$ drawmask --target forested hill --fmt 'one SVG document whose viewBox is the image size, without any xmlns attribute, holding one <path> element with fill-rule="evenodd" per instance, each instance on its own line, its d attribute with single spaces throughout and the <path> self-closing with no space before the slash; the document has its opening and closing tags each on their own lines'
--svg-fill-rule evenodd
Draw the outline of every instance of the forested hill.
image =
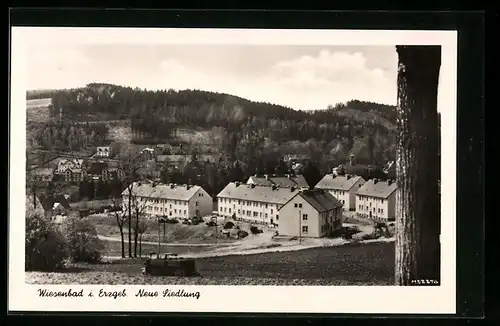
<svg viewBox="0 0 500 326">
<path fill-rule="evenodd" d="M 361 161 L 371 164 L 382 163 L 395 158 L 395 107 L 375 103 L 356 101 L 331 105 L 323 110 L 303 111 L 269 103 L 256 102 L 232 95 L 196 90 L 172 90 L 154 91 L 99 83 L 76 89 L 39 91 L 27 94 L 27 98 L 36 98 L 51 97 L 53 105 L 52 116 L 57 115 L 62 107 L 63 116 L 85 120 L 91 119 L 100 120 L 130 119 L 132 130 L 137 138 L 159 142 L 163 139 L 169 139 L 176 128 L 204 129 L 208 130 L 218 128 L 223 130 L 225 151 L 231 153 L 244 146 L 254 152 L 247 155 L 258 155 L 271 148 L 274 153 L 276 148 L 282 153 L 304 152 L 317 160 L 336 156 L 336 161 L 345 159 L 352 152 Z"/>
</svg>

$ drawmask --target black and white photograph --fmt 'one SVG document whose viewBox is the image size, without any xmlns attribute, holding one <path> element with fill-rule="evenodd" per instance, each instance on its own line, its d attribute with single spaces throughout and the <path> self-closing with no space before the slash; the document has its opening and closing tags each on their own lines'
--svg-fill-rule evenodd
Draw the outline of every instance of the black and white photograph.
<svg viewBox="0 0 500 326">
<path fill-rule="evenodd" d="M 299 31 L 162 29 L 48 28 L 26 28 L 13 29 L 12 83 L 9 248 L 10 285 L 29 293 L 29 300 L 16 296 L 16 306 L 29 305 L 31 309 L 82 310 L 77 301 L 56 302 L 83 289 L 94 289 L 96 299 L 82 298 L 90 310 L 111 309 L 112 299 L 122 299 L 123 307 L 134 307 L 133 301 L 172 296 L 179 302 L 144 301 L 140 309 L 216 311 L 292 311 L 301 305 L 291 297 L 302 296 L 302 311 L 327 312 L 321 309 L 353 309 L 357 304 L 369 311 L 416 310 L 419 302 L 429 311 L 452 311 L 455 287 L 455 184 L 456 32 L 340 31 Z M 329 308 L 324 296 L 333 297 Z"/>
</svg>

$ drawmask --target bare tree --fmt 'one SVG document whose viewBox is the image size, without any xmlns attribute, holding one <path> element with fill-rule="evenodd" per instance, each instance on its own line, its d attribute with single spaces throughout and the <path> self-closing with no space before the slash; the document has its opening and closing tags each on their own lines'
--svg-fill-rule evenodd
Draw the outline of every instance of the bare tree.
<svg viewBox="0 0 500 326">
<path fill-rule="evenodd" d="M 119 230 L 121 239 L 121 254 L 122 258 L 125 258 L 124 227 L 125 222 L 129 219 L 128 218 L 127 212 L 121 204 L 117 197 L 112 199 L 113 205 L 113 213 L 114 213 Z"/>
<path fill-rule="evenodd" d="M 440 198 L 438 184 L 440 169 L 440 163 L 438 154 L 439 138 L 437 105 L 438 83 L 441 60 L 441 46 L 396 46 L 399 59 L 398 76 L 397 80 L 398 88 L 397 126 L 398 130 L 397 173 L 398 190 L 396 204 L 396 265 L 395 280 L 397 285 L 409 285 L 440 281 Z"/>
<path fill-rule="evenodd" d="M 142 219 L 136 227 L 134 231 L 137 231 L 137 233 L 139 237 L 139 257 L 142 257 L 142 238 L 143 234 L 147 231 L 148 227 L 147 223 L 143 220 Z"/>
</svg>

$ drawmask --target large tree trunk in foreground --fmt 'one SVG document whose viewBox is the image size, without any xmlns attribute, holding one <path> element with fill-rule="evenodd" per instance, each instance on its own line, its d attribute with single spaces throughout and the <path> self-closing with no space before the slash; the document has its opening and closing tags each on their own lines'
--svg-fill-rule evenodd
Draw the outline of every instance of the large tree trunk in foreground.
<svg viewBox="0 0 500 326">
<path fill-rule="evenodd" d="M 438 184 L 440 177 L 440 163 L 438 153 L 439 140 L 437 104 L 438 81 L 441 62 L 441 46 L 396 46 L 399 58 L 397 85 L 398 89 L 397 126 L 398 130 L 397 181 L 398 187 L 396 205 L 396 265 L 395 280 L 397 285 L 419 285 L 440 282 L 440 198 Z"/>
</svg>

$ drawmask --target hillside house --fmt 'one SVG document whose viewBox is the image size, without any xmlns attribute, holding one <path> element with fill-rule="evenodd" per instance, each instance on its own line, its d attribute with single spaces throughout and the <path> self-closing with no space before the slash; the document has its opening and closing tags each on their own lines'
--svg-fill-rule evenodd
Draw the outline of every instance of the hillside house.
<svg viewBox="0 0 500 326">
<path fill-rule="evenodd" d="M 266 174 L 267 175 L 260 176 L 256 175 L 252 176 L 247 180 L 247 184 L 253 184 L 261 186 L 277 186 L 285 188 L 289 188 L 293 187 L 297 189 L 309 189 L 309 185 L 305 179 L 302 175 L 295 175 L 287 174 L 283 176 L 278 176 L 274 175 L 270 176 Z"/>
<path fill-rule="evenodd" d="M 356 209 L 356 193 L 359 188 L 362 187 L 365 181 L 362 177 L 348 174 L 344 175 L 338 175 L 333 173 L 325 175 L 316 185 L 315 188 L 318 189 L 323 189 L 328 191 L 343 204 L 344 210 L 348 210 L 353 211 Z"/>
<path fill-rule="evenodd" d="M 39 205 L 43 208 L 44 212 L 44 216 L 49 219 L 51 219 L 56 215 L 65 214 L 70 212 L 71 208 L 68 202 L 66 197 L 63 195 L 40 195 L 38 198 Z"/>
<path fill-rule="evenodd" d="M 63 174 L 65 173 L 67 169 L 81 169 L 83 166 L 83 159 L 61 159 L 57 164 L 57 169 L 56 167 L 55 173 L 59 174 Z"/>
<path fill-rule="evenodd" d="M 148 182 L 135 182 L 132 187 L 132 196 L 131 201 L 132 205 L 132 209 L 139 208 L 147 217 L 164 217 L 180 219 L 181 218 L 191 218 L 196 216 L 201 217 L 212 214 L 212 198 L 201 186 L 193 185 L 159 184 Z M 122 193 L 122 205 L 124 210 L 128 210 L 129 200 L 129 191 L 126 187 Z"/>
<path fill-rule="evenodd" d="M 343 207 L 342 203 L 333 196 L 330 192 L 320 189 L 315 189 L 311 190 L 306 190 L 298 192 L 278 210 L 280 217 L 278 225 L 278 231 L 280 235 L 289 236 L 293 236 L 312 237 L 316 238 L 323 237 L 342 227 L 342 215 Z"/>
<path fill-rule="evenodd" d="M 101 147 L 97 147 L 95 155 L 97 157 L 110 157 L 111 150 L 109 146 L 99 146 Z"/>
<path fill-rule="evenodd" d="M 279 219 L 279 208 L 295 195 L 299 191 L 296 187 L 285 188 L 274 185 L 268 186 L 249 184 L 241 184 L 238 182 L 230 182 L 217 196 L 218 215 L 226 217 L 232 217 L 238 220 L 246 221 L 264 224 L 275 225 Z"/>
<path fill-rule="evenodd" d="M 38 183 L 43 183 L 52 181 L 54 174 L 54 169 L 50 168 L 34 168 L 33 171 L 34 181 Z"/>
<path fill-rule="evenodd" d="M 391 180 L 383 181 L 376 179 L 368 180 L 361 188 L 359 188 L 356 194 L 357 199 L 356 202 L 356 215 L 362 218 L 366 218 L 383 221 L 395 221 L 395 207 L 397 184 Z"/>
<path fill-rule="evenodd" d="M 64 173 L 64 180 L 67 182 L 72 182 L 77 183 L 82 181 L 86 179 L 87 177 L 87 170 L 84 166 L 80 168 L 67 168 Z"/>
</svg>

